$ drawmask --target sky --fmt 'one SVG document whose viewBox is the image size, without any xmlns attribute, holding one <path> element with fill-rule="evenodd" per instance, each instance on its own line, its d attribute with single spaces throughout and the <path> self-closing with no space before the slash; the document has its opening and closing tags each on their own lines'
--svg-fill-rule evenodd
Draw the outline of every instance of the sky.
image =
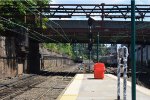
<svg viewBox="0 0 150 100">
<path fill-rule="evenodd" d="M 131 4 L 131 0 L 52 0 L 52 2 L 50 3 L 55 4 L 99 4 L 103 3 L 108 4 Z M 150 0 L 135 0 L 135 4 L 149 4 L 150 6 Z M 86 20 L 84 19 L 88 20 L 86 18 L 76 17 L 72 19 L 78 20 L 82 20 L 80 19 Z M 145 18 L 147 19 L 143 19 L 146 21 L 150 21 L 150 18 Z M 70 20 L 68 19 L 63 19 L 63 18 L 60 20 Z"/>
<path fill-rule="evenodd" d="M 50 0 L 52 1 L 51 4 L 99 4 L 103 3 L 108 4 L 131 4 L 131 0 Z M 150 6 L 150 0 L 135 0 L 135 3 L 138 4 L 149 4 Z M 74 20 L 87 20 L 87 18 L 81 17 L 77 16 L 79 17 L 75 17 L 71 18 L 72 20 L 73 19 Z M 68 18 L 61 18 L 61 20 L 71 20 Z M 97 17 L 95 17 L 92 19 L 99 20 L 101 19 Z M 150 18 L 146 18 L 145 21 L 149 21 L 150 19 Z M 51 18 L 54 19 L 56 18 Z M 116 20 L 115 18 L 114 20 Z"/>
<path fill-rule="evenodd" d="M 57 3 L 62 4 L 99 4 L 103 3 L 110 4 L 130 4 L 131 2 L 131 0 L 52 0 L 52 2 L 50 3 L 55 4 L 59 4 Z M 150 0 L 135 0 L 136 2 L 134 3 L 139 4 L 150 4 Z"/>
</svg>

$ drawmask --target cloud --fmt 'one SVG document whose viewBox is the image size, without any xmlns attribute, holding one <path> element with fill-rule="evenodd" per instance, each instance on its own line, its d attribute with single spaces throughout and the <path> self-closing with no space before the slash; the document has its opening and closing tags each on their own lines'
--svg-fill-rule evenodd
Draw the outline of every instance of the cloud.
<svg viewBox="0 0 150 100">
<path fill-rule="evenodd" d="M 92 3 L 93 4 L 109 3 L 110 2 L 110 0 L 87 0 L 85 1 L 85 0 L 53 0 L 53 2 L 52 3 L 61 3 L 61 4 L 91 4 Z M 115 2 L 115 3 L 121 0 L 112 0 L 112 2 Z M 122 0 L 121 1 L 122 1 Z"/>
<path fill-rule="evenodd" d="M 125 1 L 123 0 L 53 0 L 52 3 L 55 4 L 53 3 L 59 4 L 57 3 L 62 4 L 97 4 L 106 3 L 110 3 L 111 1 L 111 5 L 113 3 L 118 3 L 122 1 Z"/>
<path fill-rule="evenodd" d="M 136 0 L 136 4 L 150 4 L 150 0 Z"/>
<path fill-rule="evenodd" d="M 55 4 L 99 4 L 103 3 L 110 4 L 130 4 L 131 2 L 131 0 L 52 0 L 52 3 Z M 138 4 L 150 4 L 150 0 L 135 0 L 135 3 Z"/>
<path fill-rule="evenodd" d="M 52 0 L 52 4 L 99 4 L 103 3 L 108 4 L 131 4 L 131 0 Z M 150 4 L 150 0 L 135 0 L 135 3 L 138 4 Z M 83 20 L 87 20 L 87 18 L 79 17 L 74 17 L 70 19 L 81 20 L 82 19 Z M 94 17 L 95 20 L 100 20 L 100 17 Z M 68 20 L 71 18 L 63 18 L 63 20 Z M 150 18 L 146 18 L 144 19 L 149 20 Z M 57 17 L 56 19 L 58 19 Z"/>
</svg>

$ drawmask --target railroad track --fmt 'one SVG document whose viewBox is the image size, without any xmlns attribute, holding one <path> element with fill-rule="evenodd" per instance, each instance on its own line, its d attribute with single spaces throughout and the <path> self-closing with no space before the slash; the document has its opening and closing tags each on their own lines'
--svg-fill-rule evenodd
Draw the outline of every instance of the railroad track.
<svg viewBox="0 0 150 100">
<path fill-rule="evenodd" d="M 18 76 L 18 80 L 11 82 L 8 83 L 0 86 L 0 91 L 7 89 L 6 88 L 15 86 L 15 85 L 24 83 L 28 82 L 33 79 L 38 77 L 36 76 L 38 75 L 33 74 L 33 75 L 28 76 L 24 78 L 21 78 L 21 80 Z M 47 73 L 46 71 L 42 73 L 41 74 L 41 75 L 45 75 L 48 74 L 48 71 L 53 71 L 54 73 L 57 69 L 56 67 L 54 71 L 54 68 L 49 67 L 51 68 L 47 69 Z"/>
<path fill-rule="evenodd" d="M 59 87 L 60 84 L 58 84 L 59 82 L 58 81 L 62 82 L 61 83 L 65 81 L 68 81 L 68 84 L 71 80 L 75 75 L 76 74 L 72 75 L 69 74 L 76 73 L 80 70 L 76 68 L 74 69 L 73 70 L 71 69 L 70 71 L 66 70 L 68 71 L 64 76 L 60 77 L 54 77 L 56 78 L 52 85 L 44 92 L 39 95 L 35 100 L 45 100 L 44 97 L 45 99 L 47 95 L 52 94 L 53 91 L 57 89 L 62 90 L 66 87 Z M 57 93 L 58 95 L 52 98 L 52 96 L 48 97 L 48 99 L 56 99 L 57 97 L 60 93 Z M 72 78 L 69 77 L 72 76 Z M 63 81 L 60 81 L 61 80 Z M 50 92 L 52 93 L 49 93 Z"/>
<path fill-rule="evenodd" d="M 18 79 L 18 80 L 4 84 L 0 86 L 0 91 L 4 90 L 5 88 L 12 87 L 14 85 L 19 84 L 24 82 L 24 80 L 27 80 L 32 77 L 35 77 L 35 75 L 31 75 L 29 76 L 24 77 L 26 78 Z M 19 80 L 19 83 L 18 81 Z"/>
<path fill-rule="evenodd" d="M 6 87 L 6 86 L 1 88 L 0 91 L 0 100 L 4 100 L 11 99 L 17 96 L 18 95 L 22 94 L 23 93 L 28 90 L 29 90 L 33 87 L 45 81 L 47 78 L 45 77 L 44 78 L 40 76 L 45 76 L 51 75 L 51 79 L 56 73 L 57 75 L 58 68 L 55 67 L 54 69 L 50 68 L 50 71 L 51 71 L 55 72 L 53 73 L 49 74 L 51 73 L 48 71 L 46 71 L 39 76 L 33 75 L 35 76 L 29 77 L 31 78 L 24 79 L 18 82 L 13 83 L 15 84 L 10 84 L 10 85 Z M 59 70 L 63 70 L 64 68 L 62 67 L 60 68 L 59 69 Z"/>
</svg>

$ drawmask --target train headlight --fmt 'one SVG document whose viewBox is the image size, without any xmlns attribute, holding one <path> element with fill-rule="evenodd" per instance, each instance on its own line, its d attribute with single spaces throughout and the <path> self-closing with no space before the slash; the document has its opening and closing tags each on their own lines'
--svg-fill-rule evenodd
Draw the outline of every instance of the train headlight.
<svg viewBox="0 0 150 100">
<path fill-rule="evenodd" d="M 81 58 L 82 58 L 82 56 L 78 57 Z"/>
</svg>

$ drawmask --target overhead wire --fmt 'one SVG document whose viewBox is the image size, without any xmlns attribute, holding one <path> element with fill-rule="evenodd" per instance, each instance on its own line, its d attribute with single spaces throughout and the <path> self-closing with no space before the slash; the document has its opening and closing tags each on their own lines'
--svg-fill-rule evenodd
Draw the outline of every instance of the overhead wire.
<svg viewBox="0 0 150 100">
<path fill-rule="evenodd" d="M 26 32 L 30 33 L 29 32 L 34 35 L 35 38 L 36 37 L 40 39 L 37 41 L 41 40 L 39 41 L 44 42 L 44 40 L 39 37 L 35 34 L 29 31 Z M 2 21 L 6 23 L 7 24 L 9 23 L 7 22 L 11 23 L 9 21 L 5 20 L 1 20 L 0 18 L 0 21 Z M 7 27 L 3 27 L 5 26 L 2 27 L 8 30 L 9 29 L 10 30 L 14 30 Z M 23 34 L 21 31 L 22 36 L 23 35 L 27 34 L 28 33 Z M 30 38 L 35 39 L 31 36 L 29 35 Z M 18 33 L 17 31 L 13 31 L 13 32 Z M 28 29 L 27 28 L 27 30 L 28 30 Z"/>
<path fill-rule="evenodd" d="M 36 9 L 37 11 L 41 13 L 41 12 Z M 28 3 L 29 5 L 28 1 L 24 0 Z M 30 3 L 30 5 L 31 5 L 31 4 Z M 51 20 L 50 19 L 50 21 L 51 21 Z M 56 22 L 56 24 L 57 24 L 57 23 Z M 58 23 L 58 25 L 59 25 L 59 24 Z"/>
<path fill-rule="evenodd" d="M 56 42 L 60 43 L 61 42 L 56 40 L 41 34 L 38 32 L 29 28 L 30 27 L 26 27 L 20 24 L 14 22 L 5 18 L 1 16 L 0 15 L 1 18 L 10 22 L 23 28 L 27 30 L 27 29 L 30 30 L 31 30 L 37 34 L 41 36 Z M 8 8 L 7 11 L 9 11 Z M 34 34 L 33 32 L 32 34 Z M 37 37 L 37 36 L 36 35 L 36 37 Z"/>
<path fill-rule="evenodd" d="M 59 25 L 59 24 L 58 23 L 58 25 Z"/>
<path fill-rule="evenodd" d="M 68 38 L 66 34 L 60 24 L 57 23 L 51 20 L 48 20 L 54 23 L 55 24 L 60 27 L 66 38 L 69 42 L 71 42 Z M 46 24 L 50 25 L 51 28 L 53 29 L 55 29 L 51 27 L 53 26 L 49 24 L 48 23 Z M 41 13 L 37 8 L 36 10 Z M 49 18 L 45 16 L 45 15 L 43 16 L 47 18 Z M 58 33 L 60 34 L 59 31 Z M 26 2 L 27 2 L 27 1 L 26 0 Z M 31 4 L 30 3 L 30 5 L 31 5 Z M 57 31 L 57 30 L 56 29 L 56 31 Z"/>
<path fill-rule="evenodd" d="M 26 29 L 28 28 L 18 24 L 6 19 L 5 20 L 1 20 L 1 19 L 0 20 L 8 24 L 8 22 L 12 24 L 15 24 L 16 26 L 20 26 L 20 27 L 25 29 L 27 31 L 29 29 Z M 8 30 L 10 30 L 13 32 L 18 33 L 18 31 L 16 31 L 7 27 L 3 27 L 5 26 L 2 27 Z M 31 38 L 36 40 L 36 39 L 30 36 L 29 37 Z M 1 18 L 4 18 L 2 17 L 0 15 L 0 19 Z M 26 33 L 22 35 L 24 35 L 28 33 Z M 34 34 L 31 32 L 30 32 L 30 33 Z M 35 36 L 37 37 L 36 34 Z M 22 34 L 22 32 L 20 33 Z M 12 30 L 13 30 L 14 31 L 12 31 Z M 28 31 L 28 32 L 29 32 L 30 31 Z M 38 38 L 39 38 L 39 37 L 38 36 Z M 39 41 L 39 40 L 38 39 L 38 41 Z M 42 41 L 43 41 L 43 40 L 42 39 Z"/>
<path fill-rule="evenodd" d="M 9 22 L 13 24 L 21 27 L 25 29 L 26 30 L 32 30 L 32 29 L 29 28 L 22 25 L 16 23 L 1 16 L 0 17 L 1 18 L 4 20 Z M 33 30 L 33 33 L 34 32 L 37 34 L 42 36 L 46 38 L 54 41 L 59 43 L 60 41 L 55 40 L 51 38 L 47 37 L 46 36 L 39 33 Z"/>
<path fill-rule="evenodd" d="M 37 34 L 32 33 L 31 30 L 29 27 L 26 27 L 20 24 L 14 22 L 1 16 L 0 17 L 2 19 L 4 19 L 2 21 L 11 23 L 12 24 L 16 25 L 26 30 L 30 30 L 29 32 L 35 35 Z M 5 29 L 19 34 L 23 34 L 15 30 L 11 29 L 7 27 L 2 27 Z M 31 36 L 28 36 L 31 38 L 38 41 L 40 40 L 39 39 L 37 39 Z M 41 34 L 33 30 L 34 32 L 39 34 L 40 36 Z M 40 37 L 35 36 L 38 38 Z M 42 41 L 44 40 L 40 39 Z M 24 33 L 23 35 L 25 35 Z"/>
<path fill-rule="evenodd" d="M 51 20 L 48 20 L 54 23 L 55 24 L 60 27 L 66 38 L 64 38 L 64 36 L 54 28 L 53 27 L 53 26 L 48 23 L 46 23 L 48 26 L 52 28 L 52 30 L 53 30 L 60 35 L 69 42 L 71 42 L 68 38 L 66 34 L 61 26 L 62 25 L 60 25 L 57 23 Z M 36 11 L 38 11 L 42 16 L 42 12 L 41 12 L 37 9 L 35 7 Z M 25 0 L 29 5 L 34 6 L 28 2 L 29 1 Z M 35 12 L 32 11 L 26 6 L 29 10 L 30 11 L 33 13 Z M 44 15 L 43 14 L 44 17 L 50 19 Z M 35 14 L 34 13 L 34 15 L 35 15 Z"/>
<path fill-rule="evenodd" d="M 39 37 L 37 37 L 37 35 L 35 35 L 35 34 L 29 31 L 26 32 L 29 32 L 34 35 L 35 37 L 33 37 L 29 35 L 29 37 L 33 39 L 38 41 L 41 40 L 43 42 L 44 40 L 40 39 Z M 18 33 L 18 30 L 15 30 L 15 29 L 10 29 L 11 28 L 5 27 L 3 26 L 3 28 L 11 31 L 16 33 Z M 5 22 L 6 24 L 9 24 L 11 22 L 7 20 L 2 20 L 0 19 L 0 21 L 2 21 Z M 27 28 L 18 24 L 17 23 L 14 25 L 19 26 L 26 29 L 26 30 L 28 30 Z M 26 33 L 24 34 L 21 31 L 20 34 L 25 35 L 25 34 L 28 34 Z M 39 40 L 37 40 L 35 37 L 39 38 Z M 11 23 L 14 24 L 14 23 Z M 1 17 L 1 16 L 0 16 Z M 8 22 L 9 22 L 9 23 Z"/>
<path fill-rule="evenodd" d="M 5 29 L 19 34 L 26 35 L 13 29 L 11 29 L 7 27 L 2 27 Z M 28 36 L 31 38 L 35 40 L 39 41 L 39 39 L 37 39 L 31 36 Z"/>
</svg>

